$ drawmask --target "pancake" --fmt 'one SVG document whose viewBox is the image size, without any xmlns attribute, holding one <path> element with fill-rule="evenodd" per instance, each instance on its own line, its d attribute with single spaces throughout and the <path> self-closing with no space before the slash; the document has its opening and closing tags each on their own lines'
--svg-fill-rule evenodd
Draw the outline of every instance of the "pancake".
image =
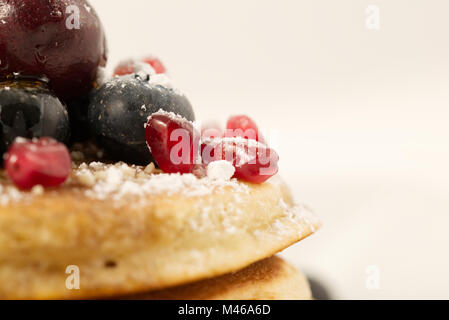
<svg viewBox="0 0 449 320">
<path fill-rule="evenodd" d="M 227 181 L 198 178 L 192 175 L 171 175 L 158 172 L 152 165 L 145 168 L 120 163 L 108 165 L 96 162 L 89 165 L 83 164 L 75 167 L 70 180 L 62 187 L 46 190 L 35 188 L 30 192 L 20 192 L 3 177 L 0 181 L 0 299 L 72 299 L 101 298 L 136 294 L 190 283 L 240 270 L 256 262 L 271 256 L 310 235 L 319 227 L 319 221 L 305 206 L 295 204 L 287 187 L 277 176 L 260 186 L 235 180 Z M 80 290 L 67 290 L 67 266 L 75 266 L 79 269 Z"/>
<path fill-rule="evenodd" d="M 153 300 L 311 300 L 312 296 L 309 284 L 305 276 L 279 257 L 274 256 L 254 264 L 238 272 L 229 274 L 211 279 L 202 281 L 187 285 L 126 298 L 124 299 Z"/>
</svg>

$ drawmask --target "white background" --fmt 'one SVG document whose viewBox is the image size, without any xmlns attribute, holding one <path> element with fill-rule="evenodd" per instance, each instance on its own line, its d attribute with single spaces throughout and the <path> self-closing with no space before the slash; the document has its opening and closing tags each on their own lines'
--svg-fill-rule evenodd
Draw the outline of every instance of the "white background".
<svg viewBox="0 0 449 320">
<path fill-rule="evenodd" d="M 449 2 L 444 0 L 339 0 L 297 0 L 155 1 L 141 0 L 90 0 L 104 22 L 109 42 L 111 68 L 119 59 L 152 53 L 161 57 L 175 82 L 190 98 L 199 119 L 226 119 L 228 115 L 244 113 L 253 116 L 264 129 L 278 137 L 273 140 L 281 156 L 282 174 L 291 186 L 298 201 L 305 202 L 319 213 L 326 224 L 316 235 L 286 251 L 284 255 L 309 275 L 324 284 L 335 298 L 363 299 L 368 298 L 449 298 L 448 254 L 449 236 L 449 148 Z M 381 31 L 368 31 L 365 26 L 365 9 L 370 3 L 380 7 Z M 380 269 L 380 290 L 368 290 L 366 270 L 372 264 Z"/>
</svg>

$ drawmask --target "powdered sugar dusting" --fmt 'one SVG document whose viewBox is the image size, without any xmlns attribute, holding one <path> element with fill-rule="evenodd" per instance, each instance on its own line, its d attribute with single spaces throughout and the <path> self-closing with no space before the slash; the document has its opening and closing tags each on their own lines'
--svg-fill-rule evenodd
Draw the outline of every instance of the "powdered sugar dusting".
<svg viewBox="0 0 449 320">
<path fill-rule="evenodd" d="M 135 76 L 136 75 L 142 79 L 146 79 L 149 85 L 158 86 L 173 90 L 176 93 L 182 95 L 182 94 L 173 84 L 171 80 L 166 73 L 158 74 L 151 64 L 146 62 L 140 59 L 130 58 L 132 59 L 123 60 L 118 66 L 130 68 L 132 69 Z M 126 74 L 125 77 L 134 76 L 132 75 Z"/>
<path fill-rule="evenodd" d="M 136 166 L 131 166 L 124 163 L 120 163 L 113 165 L 107 165 L 95 162 L 88 165 L 82 164 L 77 171 L 78 183 L 83 184 L 83 179 L 78 178 L 85 177 L 88 172 L 95 177 L 95 182 L 84 186 L 89 186 L 85 193 L 88 197 L 102 200 L 108 198 L 119 200 L 130 196 L 139 197 L 143 199 L 151 195 L 179 195 L 189 197 L 205 196 L 213 193 L 222 191 L 226 188 L 231 188 L 233 191 L 247 193 L 249 192 L 248 186 L 234 179 L 218 179 L 207 177 L 199 178 L 192 174 L 184 174 L 148 173 L 148 169 Z"/>
<path fill-rule="evenodd" d="M 4 186 L 0 185 L 0 204 L 1 206 L 5 206 L 12 202 L 24 201 L 25 200 L 32 198 L 33 193 L 24 193 L 19 190 L 15 187 L 11 185 L 12 186 Z"/>
<path fill-rule="evenodd" d="M 207 138 L 203 138 L 203 143 L 207 144 L 209 148 L 214 149 L 219 146 L 221 147 L 224 153 L 227 160 L 231 161 L 235 157 L 235 166 L 238 167 L 255 159 L 257 154 L 258 150 L 267 148 L 264 144 L 252 139 L 246 139 L 242 137 L 235 137 L 213 138 L 209 138 L 205 137 Z"/>
<path fill-rule="evenodd" d="M 196 230 L 201 231 L 209 226 L 211 220 L 219 216 L 226 233 L 233 234 L 239 231 L 239 217 L 246 212 L 239 208 L 241 203 L 245 203 L 250 195 L 250 187 L 246 184 L 230 177 L 232 172 L 227 172 L 227 166 L 225 162 L 215 164 L 216 168 L 208 169 L 208 176 L 200 178 L 192 174 L 170 174 L 162 173 L 151 164 L 146 167 L 130 165 L 124 163 L 106 164 L 99 162 L 93 162 L 89 164 L 84 163 L 74 167 L 71 177 L 62 188 L 66 190 L 71 189 L 75 192 L 73 196 L 77 197 L 79 193 L 90 199 L 110 202 L 117 207 L 133 205 L 141 206 L 151 201 L 152 196 L 201 197 L 223 192 L 231 192 L 234 201 L 214 203 L 215 210 L 201 202 L 196 203 L 201 206 L 201 215 L 199 219 L 189 221 L 190 226 Z M 273 213 L 274 219 L 269 226 L 270 232 L 273 236 L 281 238 L 296 235 L 301 238 L 314 231 L 320 224 L 318 217 L 304 205 L 292 205 L 281 197 L 274 209 L 277 213 Z M 5 181 L 0 186 L 0 206 L 5 206 L 12 203 L 22 203 L 32 201 L 36 197 L 46 197 L 49 192 L 57 195 L 58 189 L 48 190 L 38 187 L 29 192 L 21 191 Z M 254 231 L 254 237 L 267 237 L 264 232 Z M 278 178 L 271 178 L 268 183 L 275 184 L 280 183 Z M 228 212 L 235 212 L 237 215 L 228 215 Z"/>
<path fill-rule="evenodd" d="M 171 80 L 167 75 L 163 74 L 155 74 L 151 76 L 150 77 L 150 84 L 159 85 L 173 90 L 177 90 L 179 89 L 175 88 Z"/>
<path fill-rule="evenodd" d="M 176 195 L 187 197 L 197 197 L 210 195 L 217 192 L 224 192 L 227 188 L 236 193 L 249 193 L 249 186 L 237 180 L 224 177 L 207 177 L 199 178 L 192 174 L 170 174 L 159 172 L 152 163 L 145 167 L 130 165 L 121 162 L 114 164 L 106 164 L 99 162 L 93 162 L 89 164 L 83 163 L 79 165 L 74 165 L 71 176 L 61 189 L 71 188 L 91 199 L 102 200 L 110 199 L 120 205 L 121 200 L 128 201 L 130 197 L 137 198 L 137 203 L 145 202 L 150 196 L 159 195 L 169 196 Z M 46 192 L 57 192 L 59 189 L 38 190 L 42 192 L 21 191 L 7 180 L 3 180 L 0 186 L 0 206 L 5 206 L 9 204 L 31 200 L 38 196 L 46 196 Z"/>
<path fill-rule="evenodd" d="M 311 232 L 316 232 L 316 226 L 320 226 L 321 222 L 317 215 L 309 208 L 302 204 L 297 204 L 293 206 L 289 206 L 284 199 L 279 199 L 279 205 L 283 210 L 283 215 L 280 219 L 276 220 L 273 226 L 274 231 L 280 236 L 282 236 L 292 230 L 289 229 L 294 227 L 299 228 L 298 232 L 300 237 L 304 237 L 304 232 L 306 227 L 310 228 Z"/>
<path fill-rule="evenodd" d="M 221 160 L 219 161 L 212 162 L 208 165 L 207 170 L 207 177 L 213 180 L 230 180 L 235 173 L 235 167 L 229 162 L 225 160 Z"/>
<path fill-rule="evenodd" d="M 148 117 L 148 121 L 149 120 L 153 117 L 159 115 L 161 115 L 169 117 L 171 120 L 176 121 L 188 121 L 186 118 L 180 115 L 173 112 L 169 112 L 162 109 L 159 109 L 158 111 L 152 114 Z"/>
<path fill-rule="evenodd" d="M 150 77 L 156 74 L 156 72 L 153 67 L 146 63 L 138 61 L 133 61 L 135 62 L 130 62 L 132 66 L 133 64 L 135 74 L 138 75 L 141 79 L 145 79 L 147 75 L 150 75 Z"/>
<path fill-rule="evenodd" d="M 106 83 L 109 79 L 107 75 L 106 69 L 105 68 L 100 66 L 97 71 L 96 81 L 95 81 L 98 87 L 100 87 Z"/>
</svg>

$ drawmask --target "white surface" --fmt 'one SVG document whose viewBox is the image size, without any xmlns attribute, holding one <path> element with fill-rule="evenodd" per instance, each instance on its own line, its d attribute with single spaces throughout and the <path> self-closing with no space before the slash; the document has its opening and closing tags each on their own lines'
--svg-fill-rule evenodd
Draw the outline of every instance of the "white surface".
<svg viewBox="0 0 449 320">
<path fill-rule="evenodd" d="M 206 1 L 92 0 L 106 27 L 110 46 L 110 60 L 112 64 L 124 58 L 152 53 L 161 57 L 176 84 L 189 96 L 200 119 L 225 119 L 229 114 L 244 113 L 252 116 L 275 137 L 272 141 L 281 155 L 282 173 L 291 185 L 298 200 L 306 202 L 320 214 L 326 224 L 318 234 L 286 251 L 285 256 L 329 287 L 336 298 L 449 298 L 449 284 L 447 247 L 449 243 L 449 154 L 448 150 L 449 128 L 449 2 L 444 0 L 418 1 L 409 0 L 275 1 Z M 366 31 L 364 12 L 369 3 L 379 5 L 381 12 L 381 31 Z M 380 290 L 369 290 L 366 286 L 366 268 L 373 265 L 380 269 Z"/>
</svg>

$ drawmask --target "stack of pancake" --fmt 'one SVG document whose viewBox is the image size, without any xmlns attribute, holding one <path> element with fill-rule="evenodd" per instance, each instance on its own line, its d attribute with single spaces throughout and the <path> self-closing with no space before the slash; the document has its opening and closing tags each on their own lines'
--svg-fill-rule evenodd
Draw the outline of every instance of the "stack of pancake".
<svg viewBox="0 0 449 320">
<path fill-rule="evenodd" d="M 312 299 L 309 286 L 305 277 L 275 254 L 310 235 L 320 226 L 319 220 L 304 206 L 295 204 L 288 189 L 278 176 L 260 185 L 249 184 L 241 181 L 217 181 L 206 178 L 199 179 L 192 175 L 171 175 L 159 172 L 151 165 L 145 168 L 122 163 L 105 164 L 97 163 L 76 165 L 69 181 L 63 187 L 45 190 L 37 187 L 30 192 L 19 191 L 4 178 L 0 178 L 0 298 L 7 299 L 210 299 Z"/>
</svg>

